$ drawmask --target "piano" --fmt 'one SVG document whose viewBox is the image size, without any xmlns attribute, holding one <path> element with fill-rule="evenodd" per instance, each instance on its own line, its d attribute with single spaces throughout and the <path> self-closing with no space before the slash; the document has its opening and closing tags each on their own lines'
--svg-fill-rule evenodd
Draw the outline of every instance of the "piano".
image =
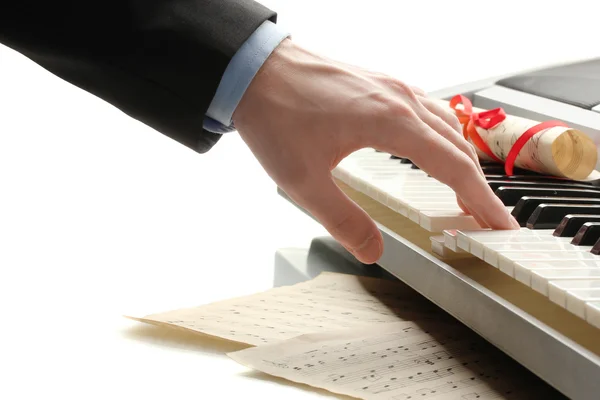
<svg viewBox="0 0 600 400">
<path fill-rule="evenodd" d="M 600 180 L 581 182 L 543 176 L 529 171 L 515 171 L 514 176 L 507 177 L 501 164 L 482 163 L 489 185 L 522 225 L 519 231 L 500 231 L 482 230 L 471 216 L 465 215 L 457 205 L 453 191 L 405 159 L 367 148 L 356 152 L 345 158 L 333 172 L 338 185 L 375 220 L 384 238 L 384 253 L 378 265 L 459 320 L 566 396 L 573 399 L 600 399 Z M 600 58 L 542 68 L 465 84 L 430 93 L 431 97 L 448 100 L 459 93 L 469 98 L 475 107 L 486 109 L 501 107 L 509 114 L 540 121 L 559 120 L 588 134 L 600 149 Z M 278 193 L 292 203 L 282 190 Z"/>
</svg>

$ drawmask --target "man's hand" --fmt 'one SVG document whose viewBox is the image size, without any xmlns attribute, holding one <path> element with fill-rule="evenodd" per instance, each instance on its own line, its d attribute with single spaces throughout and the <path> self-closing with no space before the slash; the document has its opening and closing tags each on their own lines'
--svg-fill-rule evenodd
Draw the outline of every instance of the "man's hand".
<svg viewBox="0 0 600 400">
<path fill-rule="evenodd" d="M 424 93 L 388 76 L 323 58 L 298 47 L 290 40 L 284 40 L 264 64 L 243 97 L 233 117 L 238 132 L 270 176 L 293 200 L 306 209 L 346 248 L 364 263 L 375 263 L 382 254 L 382 238 L 372 219 L 340 190 L 332 178 L 331 171 L 345 157 L 358 149 L 369 147 L 407 158 L 433 177 L 451 187 L 457 194 L 459 204 L 483 226 L 498 229 L 518 229 L 517 223 L 487 185 L 473 148 L 460 133 L 460 124 L 454 115 L 427 98 Z"/>
</svg>

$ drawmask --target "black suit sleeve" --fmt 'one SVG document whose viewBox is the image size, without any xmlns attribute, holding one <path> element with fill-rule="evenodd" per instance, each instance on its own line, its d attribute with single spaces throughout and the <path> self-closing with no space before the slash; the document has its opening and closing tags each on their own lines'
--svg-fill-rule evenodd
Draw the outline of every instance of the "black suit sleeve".
<svg viewBox="0 0 600 400">
<path fill-rule="evenodd" d="M 105 100 L 132 117 L 200 153 L 207 152 L 221 136 L 203 130 L 203 119 L 229 61 L 244 42 L 266 19 L 276 23 L 276 13 L 251 0 L 0 0 L 0 42 L 24 55 L 59 77 Z"/>
</svg>

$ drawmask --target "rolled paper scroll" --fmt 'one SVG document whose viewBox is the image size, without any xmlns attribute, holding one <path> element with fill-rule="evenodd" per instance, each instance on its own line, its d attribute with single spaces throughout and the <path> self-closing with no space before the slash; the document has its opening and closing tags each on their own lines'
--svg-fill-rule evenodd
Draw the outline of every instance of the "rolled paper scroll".
<svg viewBox="0 0 600 400">
<path fill-rule="evenodd" d="M 466 139 L 473 144 L 481 160 L 498 162 L 504 164 L 507 175 L 512 175 L 513 167 L 525 169 L 548 175 L 576 180 L 585 180 L 594 170 L 599 156 L 595 143 L 585 133 L 569 127 L 558 121 L 535 121 L 520 117 L 505 114 L 502 109 L 484 110 L 473 107 L 468 98 L 458 94 L 451 101 L 437 100 L 440 104 L 451 109 L 458 117 L 463 126 L 463 133 Z"/>
</svg>

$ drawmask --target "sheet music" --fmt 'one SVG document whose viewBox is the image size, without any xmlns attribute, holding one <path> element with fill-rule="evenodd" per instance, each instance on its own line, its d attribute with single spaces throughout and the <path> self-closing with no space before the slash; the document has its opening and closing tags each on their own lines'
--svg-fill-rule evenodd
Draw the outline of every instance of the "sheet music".
<svg viewBox="0 0 600 400">
<path fill-rule="evenodd" d="M 517 156 L 514 165 L 521 168 L 555 176 L 568 177 L 579 180 L 583 179 L 594 171 L 598 158 L 598 150 L 593 140 L 585 133 L 577 129 L 567 127 L 557 126 L 542 130 L 534 135 L 524 146 Z M 514 115 L 507 115 L 506 119 L 489 129 L 476 127 L 478 134 L 494 155 L 504 162 L 513 146 L 522 135 L 531 128 L 543 121 L 536 121 Z M 493 159 L 485 154 L 479 147 L 475 145 L 476 151 L 480 159 L 489 161 Z M 439 99 L 434 101 L 449 109 L 450 102 Z M 480 113 L 484 110 L 473 106 L 473 113 Z M 469 137 L 469 141 L 473 144 L 473 140 Z M 556 148 L 563 150 L 557 152 Z"/>
<path fill-rule="evenodd" d="M 345 328 L 355 328 L 380 325 L 392 322 L 428 318 L 440 318 L 439 312 L 427 302 L 400 282 L 344 274 L 324 272 L 312 280 L 291 286 L 275 288 L 262 293 L 224 301 L 202 306 L 149 315 L 142 318 L 129 317 L 144 322 L 162 325 L 169 325 L 252 345 L 259 345 L 281 341 L 306 333 L 323 332 Z"/>
<path fill-rule="evenodd" d="M 248 349 L 228 354 L 233 359 L 243 365 L 269 374 L 336 393 L 363 399 L 386 400 L 402 400 L 425 399 L 440 400 L 457 399 L 464 400 L 529 399 L 534 398 L 553 399 L 558 397 L 527 371 L 483 340 L 457 324 L 438 323 L 433 321 L 399 322 L 374 327 L 357 329 L 345 329 L 332 332 L 309 334 L 281 342 Z"/>
</svg>

